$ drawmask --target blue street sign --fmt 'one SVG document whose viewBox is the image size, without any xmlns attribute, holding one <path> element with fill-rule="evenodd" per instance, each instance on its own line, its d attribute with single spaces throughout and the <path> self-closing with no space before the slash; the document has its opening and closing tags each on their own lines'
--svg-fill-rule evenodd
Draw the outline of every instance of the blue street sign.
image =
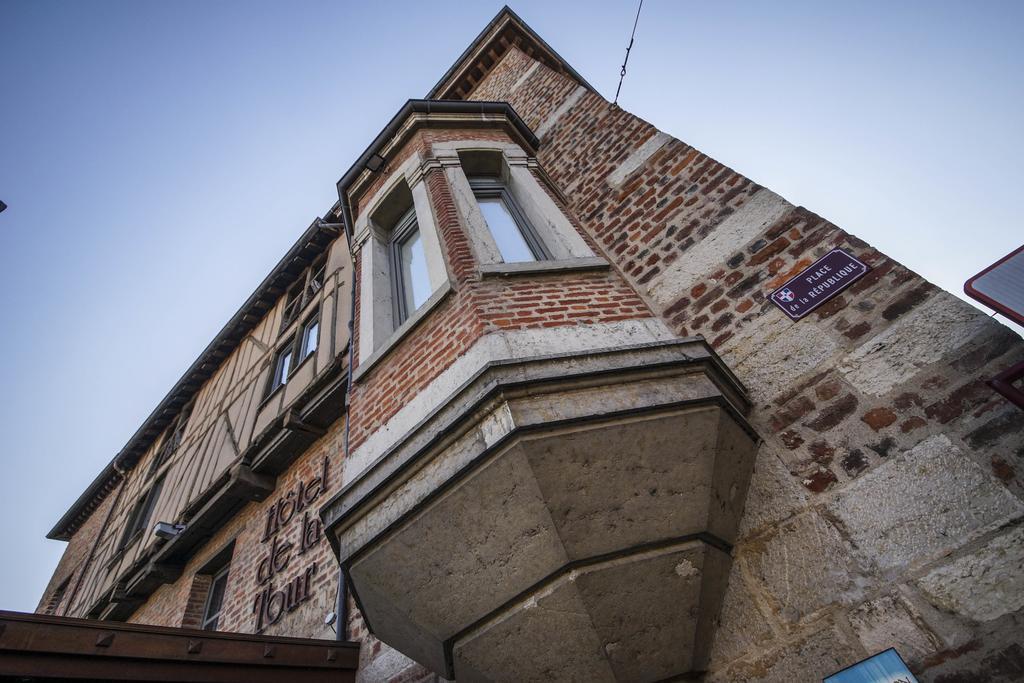
<svg viewBox="0 0 1024 683">
<path fill-rule="evenodd" d="M 919 683 L 909 670 L 895 649 L 891 648 L 838 672 L 824 679 L 824 683 Z"/>
</svg>

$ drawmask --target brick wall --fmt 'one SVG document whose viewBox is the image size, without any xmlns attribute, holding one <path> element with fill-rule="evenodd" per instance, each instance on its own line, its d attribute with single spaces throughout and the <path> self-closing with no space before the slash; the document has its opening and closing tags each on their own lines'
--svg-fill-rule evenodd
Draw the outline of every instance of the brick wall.
<svg viewBox="0 0 1024 683">
<path fill-rule="evenodd" d="M 533 61 L 514 47 L 472 93 L 473 99 L 508 100 L 533 129 L 545 128 L 538 159 L 581 225 L 634 290 L 680 335 L 704 335 L 746 384 L 756 404 L 750 419 L 764 439 L 752 485 L 709 680 L 812 680 L 895 644 L 924 681 L 1017 680 L 1024 675 L 1024 653 L 1015 635 L 1024 624 L 1022 471 L 1024 416 L 986 386 L 983 379 L 1024 358 L 1024 346 L 1015 334 L 811 211 L 794 205 L 589 91 L 557 118 L 552 116 L 576 85 L 540 64 L 523 80 Z M 844 248 L 873 267 L 867 277 L 798 323 L 790 322 L 766 297 L 772 290 L 835 246 Z"/>
<path fill-rule="evenodd" d="M 212 576 L 205 574 L 193 574 L 189 594 L 183 610 L 180 626 L 184 628 L 198 629 L 202 626 L 205 608 L 212 581 Z"/>
</svg>

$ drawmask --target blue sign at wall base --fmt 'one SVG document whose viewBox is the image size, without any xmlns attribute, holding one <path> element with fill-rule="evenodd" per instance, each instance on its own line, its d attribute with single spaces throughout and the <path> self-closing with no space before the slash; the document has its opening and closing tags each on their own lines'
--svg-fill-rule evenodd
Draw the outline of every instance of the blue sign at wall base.
<svg viewBox="0 0 1024 683">
<path fill-rule="evenodd" d="M 917 679 L 913 676 L 894 647 L 882 652 L 838 672 L 824 679 L 824 683 L 918 683 Z"/>
</svg>

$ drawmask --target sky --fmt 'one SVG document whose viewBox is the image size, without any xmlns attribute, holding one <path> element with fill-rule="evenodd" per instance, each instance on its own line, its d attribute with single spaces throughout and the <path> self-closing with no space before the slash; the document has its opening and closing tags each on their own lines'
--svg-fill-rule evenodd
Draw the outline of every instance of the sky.
<svg viewBox="0 0 1024 683">
<path fill-rule="evenodd" d="M 388 2 L 218 0 L 210 2 L 0 0 L 0 199 L 10 206 L 0 216 L 0 304 L 5 312 L 0 345 L 5 388 L 0 419 L 0 609 L 33 610 L 66 544 L 45 539 L 45 534 L 134 431 L 304 229 L 336 200 L 334 184 L 407 98 L 422 98 L 502 5 L 475 1 Z M 968 277 L 1024 243 L 1021 203 L 1024 160 L 1024 3 L 865 2 L 861 3 L 645 1 L 619 105 L 786 197 L 824 216 L 957 295 Z M 635 2 L 559 2 L 524 0 L 511 7 L 606 97 L 613 97 L 636 8 Z"/>
</svg>

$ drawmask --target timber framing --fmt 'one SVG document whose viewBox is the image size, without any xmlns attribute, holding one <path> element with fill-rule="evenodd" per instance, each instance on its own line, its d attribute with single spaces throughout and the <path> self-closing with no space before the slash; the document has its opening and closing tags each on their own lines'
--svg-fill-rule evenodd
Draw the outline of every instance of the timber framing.
<svg viewBox="0 0 1024 683">
<path fill-rule="evenodd" d="M 186 510 L 184 529 L 171 540 L 157 542 L 153 551 L 140 557 L 128 570 L 122 573 L 113 588 L 103 593 L 88 609 L 89 617 L 112 621 L 126 621 L 160 585 L 175 582 L 183 573 L 187 562 L 217 531 L 225 522 L 250 502 L 264 500 L 273 492 L 277 476 L 288 468 L 293 461 L 310 447 L 344 412 L 348 377 L 346 354 L 340 354 L 332 365 L 319 375 L 317 380 L 305 389 L 286 412 L 277 418 L 257 436 L 232 467 Z"/>
<path fill-rule="evenodd" d="M 124 446 L 47 534 L 47 538 L 67 541 L 115 487 L 123 472 L 133 468 L 147 449 L 236 347 L 272 308 L 278 299 L 302 274 L 306 266 L 317 256 L 325 251 L 330 243 L 341 234 L 337 226 L 317 218 L 312 223 L 186 371 Z"/>
</svg>

